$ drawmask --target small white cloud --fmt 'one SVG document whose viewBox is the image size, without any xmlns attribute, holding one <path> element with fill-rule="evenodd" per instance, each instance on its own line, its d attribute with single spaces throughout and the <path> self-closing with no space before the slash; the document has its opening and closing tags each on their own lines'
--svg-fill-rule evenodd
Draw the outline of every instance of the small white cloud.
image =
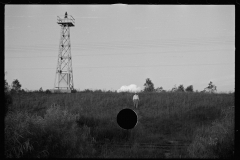
<svg viewBox="0 0 240 160">
<path fill-rule="evenodd" d="M 140 92 L 141 88 L 139 87 L 136 86 L 138 85 L 132 84 L 128 86 L 125 85 L 121 87 L 121 88 L 116 91 L 118 92 L 122 92 L 126 91 L 133 92 Z"/>
</svg>

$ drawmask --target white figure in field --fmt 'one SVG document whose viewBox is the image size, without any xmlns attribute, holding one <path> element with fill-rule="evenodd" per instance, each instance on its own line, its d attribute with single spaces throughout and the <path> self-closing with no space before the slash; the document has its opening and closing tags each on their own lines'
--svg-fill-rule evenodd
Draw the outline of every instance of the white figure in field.
<svg viewBox="0 0 240 160">
<path fill-rule="evenodd" d="M 137 110 L 138 107 L 139 97 L 135 91 L 134 97 L 133 95 L 133 100 L 134 106 Z"/>
</svg>

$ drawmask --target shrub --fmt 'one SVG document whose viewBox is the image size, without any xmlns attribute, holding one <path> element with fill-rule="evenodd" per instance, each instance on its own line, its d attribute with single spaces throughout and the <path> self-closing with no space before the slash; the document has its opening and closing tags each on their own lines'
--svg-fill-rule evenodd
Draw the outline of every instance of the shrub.
<svg viewBox="0 0 240 160">
<path fill-rule="evenodd" d="M 196 133 L 192 144 L 188 147 L 189 157 L 194 158 L 233 158 L 234 150 L 234 112 L 232 108 L 223 110 L 224 117 L 214 122 L 213 122 L 211 126 L 204 126 L 196 131 Z"/>
<path fill-rule="evenodd" d="M 50 107 L 44 117 L 34 115 L 30 115 L 26 112 L 18 112 L 7 115 L 5 119 L 5 157 L 10 158 L 22 158 L 26 157 L 30 158 L 43 157 L 72 157 L 76 156 L 77 158 L 86 157 L 93 155 L 95 151 L 90 142 L 92 139 L 90 135 L 90 131 L 89 127 L 85 126 L 81 127 L 77 127 L 76 120 L 78 115 L 74 115 L 69 113 L 65 110 L 61 110 L 56 107 Z"/>
<path fill-rule="evenodd" d="M 180 92 L 184 92 L 185 90 L 184 91 L 184 86 L 183 85 L 179 85 L 178 89 L 176 89 Z"/>
<path fill-rule="evenodd" d="M 75 89 L 71 90 L 71 93 L 77 93 L 77 91 L 78 90 Z"/>
<path fill-rule="evenodd" d="M 45 92 L 47 94 L 51 94 L 51 91 L 47 89 Z"/>
<path fill-rule="evenodd" d="M 187 92 L 193 92 L 193 85 L 191 85 L 189 86 L 184 90 Z"/>
</svg>

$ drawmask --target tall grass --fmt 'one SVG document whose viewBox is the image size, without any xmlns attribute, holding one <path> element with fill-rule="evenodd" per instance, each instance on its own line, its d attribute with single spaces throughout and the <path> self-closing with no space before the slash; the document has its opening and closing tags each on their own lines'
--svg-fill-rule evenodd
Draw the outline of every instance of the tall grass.
<svg viewBox="0 0 240 160">
<path fill-rule="evenodd" d="M 123 157 L 116 155 L 124 152 L 126 156 L 132 153 L 138 157 L 137 153 L 144 152 L 135 148 L 131 152 L 108 150 L 101 144 L 122 143 L 128 142 L 137 143 L 142 143 L 146 142 L 157 143 L 164 143 L 169 140 L 180 140 L 191 144 L 186 152 L 172 152 L 170 156 L 177 157 L 183 154 L 187 157 L 198 157 L 203 154 L 206 157 L 221 157 L 222 150 L 228 151 L 222 147 L 225 145 L 232 145 L 233 121 L 232 116 L 226 116 L 228 112 L 227 107 L 234 106 L 234 94 L 215 94 L 193 93 L 139 93 L 140 101 L 137 113 L 142 116 L 136 127 L 130 132 L 121 129 L 116 122 L 117 113 L 124 108 L 133 108 L 132 93 L 90 92 L 85 93 L 63 94 L 29 93 L 25 94 L 15 94 L 12 98 L 13 102 L 8 109 L 9 111 L 5 118 L 5 157 L 66 157 L 70 158 L 77 157 L 107 157 L 115 155 L 115 157 Z M 207 138 L 212 137 L 221 139 L 218 143 L 221 147 L 208 149 Z M 150 156 L 154 152 L 153 157 L 158 155 L 162 158 L 163 152 L 149 151 Z M 221 133 L 217 136 L 215 132 Z"/>
<path fill-rule="evenodd" d="M 5 119 L 5 156 L 9 158 L 13 158 L 26 157 L 30 158 L 37 157 L 41 158 L 44 157 L 72 157 L 73 154 L 75 158 L 76 157 L 83 157 L 94 154 L 94 150 L 89 143 L 92 139 L 90 135 L 90 128 L 86 126 L 81 127 L 77 127 L 76 120 L 78 115 L 71 114 L 66 110 L 62 110 L 56 107 L 48 108 L 44 117 L 39 116 L 30 114 L 26 112 L 16 112 L 8 114 Z"/>
<path fill-rule="evenodd" d="M 188 147 L 189 157 L 198 158 L 233 158 L 234 156 L 234 139 L 235 141 L 234 134 L 234 110 L 233 106 L 222 110 L 224 117 L 221 119 L 214 121 L 211 125 L 205 126 L 202 127 L 196 130 L 192 144 Z"/>
</svg>

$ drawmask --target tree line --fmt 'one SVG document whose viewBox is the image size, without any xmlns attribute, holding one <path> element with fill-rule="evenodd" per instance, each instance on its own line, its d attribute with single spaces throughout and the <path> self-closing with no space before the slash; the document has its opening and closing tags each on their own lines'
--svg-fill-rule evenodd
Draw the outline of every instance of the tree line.
<svg viewBox="0 0 240 160">
<path fill-rule="evenodd" d="M 171 90 L 167 91 L 162 88 L 164 87 L 159 87 L 155 88 L 153 82 L 149 79 L 151 78 L 147 78 L 145 83 L 144 84 L 144 88 L 141 92 L 177 92 L 194 92 L 193 87 L 193 85 L 190 85 L 185 88 L 182 83 L 180 86 L 179 84 L 178 88 L 175 84 L 174 86 Z M 19 80 L 15 79 L 10 86 L 5 79 L 5 83 L 4 88 L 5 92 L 8 92 L 12 94 L 17 93 L 22 93 L 29 92 L 28 90 L 26 91 L 23 89 L 21 89 L 22 85 L 20 84 Z M 210 81 L 210 82 L 206 88 L 205 87 L 203 91 L 200 92 L 214 92 L 217 90 L 215 85 Z M 29 91 L 32 92 L 38 92 L 42 93 L 44 92 L 42 88 L 42 86 L 39 90 L 33 91 Z M 76 93 L 77 91 L 78 90 L 74 89 L 70 92 L 72 93 Z M 84 91 L 81 92 L 91 92 L 91 90 L 87 89 Z M 51 91 L 47 89 L 45 92 L 46 93 L 51 93 Z M 98 90 L 95 92 L 103 92 L 105 91 Z M 106 92 L 110 92 L 112 91 L 108 91 Z"/>
<path fill-rule="evenodd" d="M 162 88 L 164 87 L 157 87 L 155 90 L 153 82 L 148 78 L 147 78 L 145 83 L 144 86 L 144 90 L 142 91 L 147 92 L 168 92 Z M 193 87 L 193 85 L 190 85 L 185 88 L 184 88 L 183 84 L 179 85 L 178 88 L 175 84 L 174 87 L 169 91 L 174 92 L 194 92 Z M 210 82 L 206 88 L 205 87 L 203 91 L 200 92 L 211 92 L 211 93 L 216 91 L 217 89 L 215 88 L 217 88 L 210 80 Z"/>
</svg>

